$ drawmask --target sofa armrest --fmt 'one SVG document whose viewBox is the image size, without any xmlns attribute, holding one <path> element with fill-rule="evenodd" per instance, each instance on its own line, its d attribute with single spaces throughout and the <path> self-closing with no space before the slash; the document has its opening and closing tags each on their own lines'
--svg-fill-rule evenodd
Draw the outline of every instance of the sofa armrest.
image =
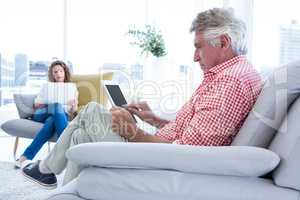
<svg viewBox="0 0 300 200">
<path fill-rule="evenodd" d="M 34 99 L 35 99 L 37 95 L 35 94 L 14 94 L 13 96 L 15 104 L 16 104 L 17 110 L 20 118 L 23 119 L 27 119 L 31 117 L 33 115 L 34 111 Z"/>
<path fill-rule="evenodd" d="M 83 165 L 90 165 L 102 167 L 119 168 L 156 169 L 164 169 L 195 173 L 221 175 L 244 176 L 257 177 L 265 174 L 273 170 L 278 164 L 280 160 L 279 156 L 272 152 L 266 149 L 255 147 L 237 146 L 215 147 L 195 146 L 168 144 L 146 143 L 119 143 L 104 142 L 100 143 L 89 143 L 77 145 L 68 150 L 66 155 L 70 160 Z"/>
</svg>

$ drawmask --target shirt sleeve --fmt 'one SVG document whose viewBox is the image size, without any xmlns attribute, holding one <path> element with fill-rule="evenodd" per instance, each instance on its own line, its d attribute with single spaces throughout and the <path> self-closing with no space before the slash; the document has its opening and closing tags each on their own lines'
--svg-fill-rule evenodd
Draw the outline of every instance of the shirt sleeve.
<svg viewBox="0 0 300 200">
<path fill-rule="evenodd" d="M 190 110 L 191 100 L 190 100 L 186 103 L 185 103 L 177 113 L 176 115 L 176 119 L 172 121 L 167 124 L 162 128 L 157 131 L 155 135 L 162 138 L 167 140 L 173 142 L 180 137 L 180 128 L 177 128 L 182 126 L 182 119 L 186 119 L 187 114 L 187 110 Z"/>
<path fill-rule="evenodd" d="M 39 92 L 34 100 L 34 103 L 37 104 L 45 104 L 45 100 L 44 98 L 46 91 L 45 92 L 46 88 L 46 84 L 43 84 Z"/>
<path fill-rule="evenodd" d="M 239 80 L 229 77 L 223 77 L 217 86 L 210 90 L 210 92 L 196 100 L 195 107 L 195 112 L 188 126 L 183 131 L 182 136 L 174 142 L 180 144 L 211 146 L 230 145 L 235 133 L 237 133 L 237 130 L 250 109 L 249 103 L 243 91 L 243 88 Z"/>
<path fill-rule="evenodd" d="M 176 140 L 176 138 L 177 134 L 175 130 L 176 124 L 176 122 L 175 121 L 171 121 L 162 128 L 156 132 L 158 133 L 154 134 L 159 137 L 167 140 L 172 142 Z"/>
</svg>

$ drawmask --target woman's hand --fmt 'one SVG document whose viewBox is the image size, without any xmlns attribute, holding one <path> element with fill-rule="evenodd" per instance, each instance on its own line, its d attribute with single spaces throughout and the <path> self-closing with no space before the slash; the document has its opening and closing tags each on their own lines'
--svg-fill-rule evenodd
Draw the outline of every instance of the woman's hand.
<svg viewBox="0 0 300 200">
<path fill-rule="evenodd" d="M 34 105 L 34 109 L 38 109 L 41 108 L 46 107 L 46 104 L 36 103 Z"/>
<path fill-rule="evenodd" d="M 147 102 L 144 101 L 142 102 L 131 103 L 126 106 L 126 110 L 127 109 L 132 113 L 136 115 L 142 120 L 146 122 L 155 127 L 160 128 L 170 121 L 162 119 L 154 114 Z"/>
<path fill-rule="evenodd" d="M 68 103 L 68 104 L 70 107 L 70 112 L 73 113 L 77 111 L 78 107 L 78 100 L 76 99 L 72 99 L 74 100 L 70 100 Z"/>
<path fill-rule="evenodd" d="M 125 109 L 121 107 L 115 107 L 115 106 L 111 108 L 110 111 L 112 115 L 112 130 L 117 133 L 121 136 L 129 140 L 130 140 L 134 139 L 137 134 L 137 127 L 135 122 L 131 114 Z"/>
</svg>

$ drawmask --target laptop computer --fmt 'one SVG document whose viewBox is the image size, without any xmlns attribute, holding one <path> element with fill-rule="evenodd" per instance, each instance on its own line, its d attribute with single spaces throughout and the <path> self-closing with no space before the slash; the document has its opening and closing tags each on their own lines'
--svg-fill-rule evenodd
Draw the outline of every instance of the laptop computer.
<svg viewBox="0 0 300 200">
<path fill-rule="evenodd" d="M 76 87 L 74 84 L 74 83 L 54 82 L 49 82 L 44 85 L 39 95 L 43 99 L 43 103 L 47 104 L 54 103 L 67 104 L 70 100 L 74 100 L 77 88 Z"/>
</svg>

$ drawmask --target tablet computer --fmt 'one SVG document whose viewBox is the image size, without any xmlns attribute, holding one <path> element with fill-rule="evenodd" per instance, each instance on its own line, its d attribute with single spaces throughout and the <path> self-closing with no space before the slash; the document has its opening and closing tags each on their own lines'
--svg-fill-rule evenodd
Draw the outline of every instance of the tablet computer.
<svg viewBox="0 0 300 200">
<path fill-rule="evenodd" d="M 119 85 L 114 83 L 110 81 L 102 81 L 104 88 L 105 91 L 112 105 L 122 107 L 126 109 L 125 104 L 126 106 L 127 102 L 121 90 Z M 132 115 L 132 116 L 136 123 L 137 122 L 136 118 Z"/>
</svg>

